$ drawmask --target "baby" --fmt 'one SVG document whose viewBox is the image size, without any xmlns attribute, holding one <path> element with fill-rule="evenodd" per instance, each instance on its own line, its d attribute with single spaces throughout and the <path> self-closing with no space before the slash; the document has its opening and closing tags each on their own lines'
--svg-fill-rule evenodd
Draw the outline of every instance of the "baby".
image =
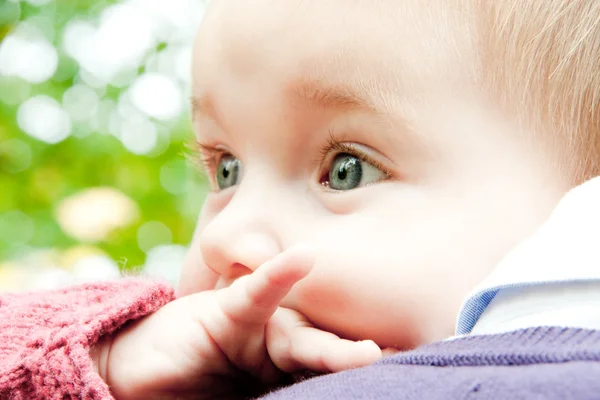
<svg viewBox="0 0 600 400">
<path fill-rule="evenodd" d="M 232 397 L 256 383 L 279 383 L 282 372 L 302 371 L 335 372 L 371 364 L 389 351 L 405 350 L 451 337 L 462 302 L 512 248 L 536 231 L 568 190 L 600 172 L 598 137 L 600 6 L 593 1 L 463 0 L 279 1 L 217 0 L 209 6 L 194 48 L 193 127 L 212 189 L 205 202 L 182 275 L 179 297 L 143 319 L 102 338 L 92 351 L 96 369 L 116 399 Z"/>
</svg>

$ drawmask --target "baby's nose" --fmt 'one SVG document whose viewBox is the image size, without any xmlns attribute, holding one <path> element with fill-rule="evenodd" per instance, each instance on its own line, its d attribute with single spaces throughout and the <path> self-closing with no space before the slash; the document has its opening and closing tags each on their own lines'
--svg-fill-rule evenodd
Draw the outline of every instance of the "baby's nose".
<svg viewBox="0 0 600 400">
<path fill-rule="evenodd" d="M 274 235 L 266 231 L 254 230 L 249 230 L 243 227 L 236 229 L 227 229 L 219 230 L 214 226 L 208 226 L 203 233 L 200 244 L 204 260 L 208 266 L 227 280 L 234 280 L 255 270 L 261 265 L 274 257 L 281 252 L 280 247 Z"/>
</svg>

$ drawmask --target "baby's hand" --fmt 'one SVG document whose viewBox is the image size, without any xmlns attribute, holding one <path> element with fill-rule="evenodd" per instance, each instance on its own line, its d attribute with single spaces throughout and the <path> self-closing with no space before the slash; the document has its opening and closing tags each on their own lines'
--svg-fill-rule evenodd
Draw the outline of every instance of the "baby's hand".
<svg viewBox="0 0 600 400">
<path fill-rule="evenodd" d="M 263 265 L 250 275 L 240 278 L 227 288 L 203 292 L 177 299 L 156 312 L 98 344 L 92 354 L 100 376 L 107 382 L 115 399 L 231 399 L 248 397 L 255 389 L 275 384 L 282 378 L 283 373 L 306 369 L 323 372 L 341 370 L 369 364 L 381 357 L 381 350 L 372 342 L 355 342 L 343 340 L 332 334 L 316 329 L 297 312 L 279 307 L 281 301 L 295 284 L 309 273 L 315 260 L 308 250 L 297 247 L 283 253 Z"/>
</svg>

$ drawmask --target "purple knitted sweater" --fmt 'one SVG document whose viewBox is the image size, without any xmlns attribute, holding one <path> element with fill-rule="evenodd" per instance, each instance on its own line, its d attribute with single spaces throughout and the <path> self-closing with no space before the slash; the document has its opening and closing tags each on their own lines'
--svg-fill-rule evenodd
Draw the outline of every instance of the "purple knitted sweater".
<svg viewBox="0 0 600 400">
<path fill-rule="evenodd" d="M 374 399 L 425 399 L 429 400 L 454 399 L 511 399 L 600 399 L 600 331 L 555 327 L 538 327 L 498 335 L 468 336 L 450 341 L 435 343 L 389 357 L 371 366 L 355 370 L 314 378 L 281 390 L 265 397 L 269 400 L 311 399 Z"/>
<path fill-rule="evenodd" d="M 551 327 L 539 327 L 499 335 L 471 336 L 433 344 L 387 358 L 369 367 L 309 379 L 269 394 L 264 398 L 272 400 L 307 399 L 429 399 L 600 399 L 600 331 Z M 52 292 L 0 296 L 0 399 L 112 399 L 108 388 L 93 371 L 89 351 L 102 335 L 109 334 L 127 322 L 151 313 L 174 298 L 171 288 L 161 283 L 138 279 L 125 279 L 114 283 L 88 285 Z"/>
</svg>

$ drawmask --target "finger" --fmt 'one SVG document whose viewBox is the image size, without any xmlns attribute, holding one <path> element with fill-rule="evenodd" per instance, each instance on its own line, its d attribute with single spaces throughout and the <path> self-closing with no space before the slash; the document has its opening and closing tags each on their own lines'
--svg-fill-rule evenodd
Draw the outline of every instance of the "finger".
<svg viewBox="0 0 600 400">
<path fill-rule="evenodd" d="M 298 329 L 290 339 L 291 344 L 290 349 L 290 357 L 296 364 L 308 369 L 316 371 L 331 372 L 337 372 L 369 365 L 383 357 L 380 349 L 372 340 L 359 341 L 358 342 L 342 339 L 330 332 L 322 331 L 312 327 L 305 327 Z"/>
<path fill-rule="evenodd" d="M 372 341 L 354 341 L 342 339 L 335 334 L 317 329 L 312 326 L 304 319 L 298 318 L 298 314 L 290 310 L 280 309 L 269 325 L 267 332 L 267 345 L 270 356 L 276 366 L 285 372 L 293 372 L 305 369 L 322 372 L 335 372 L 369 365 L 378 360 L 382 357 L 382 350 Z"/>
<path fill-rule="evenodd" d="M 395 354 L 401 351 L 395 348 L 389 347 L 384 349 L 383 348 L 382 353 L 383 357 L 387 357 Z"/>
<path fill-rule="evenodd" d="M 256 325 L 263 325 L 267 323 L 283 299 L 295 284 L 309 273 L 313 267 L 315 258 L 312 250 L 304 245 L 297 245 L 285 251 L 261 266 L 251 274 L 240 278 L 229 287 L 218 292 L 220 305 L 223 311 L 231 320 L 241 323 Z"/>
</svg>

